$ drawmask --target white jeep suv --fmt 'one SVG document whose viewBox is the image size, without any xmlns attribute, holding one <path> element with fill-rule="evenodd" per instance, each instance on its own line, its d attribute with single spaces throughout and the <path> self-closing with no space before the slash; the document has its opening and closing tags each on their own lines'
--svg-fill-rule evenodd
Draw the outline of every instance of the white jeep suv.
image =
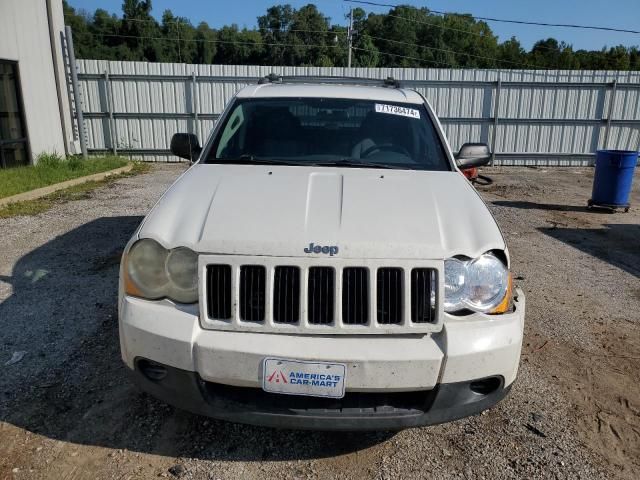
<svg viewBox="0 0 640 480">
<path fill-rule="evenodd" d="M 523 334 L 525 299 L 521 291 L 512 287 L 507 247 L 495 220 L 459 167 L 487 164 L 490 154 L 485 144 L 465 144 L 454 158 L 437 117 L 421 94 L 393 86 L 351 86 L 270 79 L 244 88 L 231 100 L 202 149 L 195 134 L 176 134 L 171 142 L 172 153 L 196 162 L 165 193 L 136 231 L 122 258 L 119 298 L 119 321 L 122 356 L 140 388 L 175 406 L 220 419 L 275 427 L 348 430 L 397 429 L 443 422 L 475 414 L 494 405 L 507 394 L 517 374 Z"/>
</svg>

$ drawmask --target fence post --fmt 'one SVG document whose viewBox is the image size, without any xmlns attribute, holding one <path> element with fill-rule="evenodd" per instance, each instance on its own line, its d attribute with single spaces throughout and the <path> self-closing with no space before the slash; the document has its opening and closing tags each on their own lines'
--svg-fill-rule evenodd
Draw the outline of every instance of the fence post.
<svg viewBox="0 0 640 480">
<path fill-rule="evenodd" d="M 198 98 L 196 97 L 197 93 L 197 83 L 196 76 L 195 72 L 192 72 L 192 110 L 194 118 L 193 129 L 194 134 L 198 135 Z"/>
<path fill-rule="evenodd" d="M 612 88 L 609 100 L 609 106 L 607 115 L 605 136 L 603 143 L 603 148 L 608 150 L 609 146 L 609 141 L 611 126 L 612 116 L 615 104 L 617 88 L 617 79 L 614 79 L 612 83 Z"/>
<path fill-rule="evenodd" d="M 106 103 L 109 120 L 108 122 L 109 132 L 111 143 L 111 147 L 113 155 L 117 155 L 117 133 L 113 115 L 113 109 L 112 98 L 111 85 L 109 75 L 105 69 L 104 75 L 105 87 L 105 91 L 107 103 Z"/>
<path fill-rule="evenodd" d="M 65 33 L 70 72 L 73 90 L 73 94 L 77 121 L 78 123 L 78 134 L 83 158 L 86 159 L 88 155 L 87 152 L 86 133 L 84 129 L 84 121 L 79 86 L 77 68 L 74 50 L 72 31 L 70 26 L 65 26 Z"/>
<path fill-rule="evenodd" d="M 498 77 L 496 88 L 495 98 L 494 105 L 494 109 L 493 128 L 491 146 L 491 165 L 493 168 L 495 161 L 495 154 L 497 135 L 497 131 L 499 120 L 499 114 L 501 91 L 501 79 L 502 78 Z"/>
</svg>

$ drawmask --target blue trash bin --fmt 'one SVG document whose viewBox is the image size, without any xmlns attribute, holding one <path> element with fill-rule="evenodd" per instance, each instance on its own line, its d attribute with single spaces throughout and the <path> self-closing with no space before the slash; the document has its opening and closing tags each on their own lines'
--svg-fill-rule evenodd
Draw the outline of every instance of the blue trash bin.
<svg viewBox="0 0 640 480">
<path fill-rule="evenodd" d="M 613 209 L 620 208 L 624 208 L 628 212 L 629 204 L 629 200 L 634 172 L 638 159 L 638 151 L 610 150 L 599 150 L 597 153 L 595 171 L 593 183 L 592 196 L 588 203 L 589 206 L 599 206 Z"/>
</svg>

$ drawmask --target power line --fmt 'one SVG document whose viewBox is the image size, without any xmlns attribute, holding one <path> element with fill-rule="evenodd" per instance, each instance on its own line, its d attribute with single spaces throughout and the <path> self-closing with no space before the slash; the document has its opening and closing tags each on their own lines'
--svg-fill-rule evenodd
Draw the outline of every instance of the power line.
<svg viewBox="0 0 640 480">
<path fill-rule="evenodd" d="M 115 34 L 89 33 L 94 36 L 114 38 L 137 39 L 141 39 L 165 41 L 179 41 L 199 43 L 199 42 L 208 43 L 216 43 L 240 45 L 259 46 L 301 47 L 312 48 L 320 47 L 336 48 L 341 45 L 302 44 L 288 43 L 256 42 L 230 41 L 226 40 L 214 40 L 175 38 L 165 37 L 143 36 Z M 430 63 L 444 65 L 450 67 L 454 67 L 451 63 L 440 61 L 398 54 L 376 50 L 362 48 L 353 46 L 353 50 L 363 51 L 370 53 L 376 53 L 384 55 Z"/>
<path fill-rule="evenodd" d="M 432 22 L 405 17 L 388 13 L 383 14 L 388 17 L 398 19 L 417 24 L 424 25 L 428 25 L 445 30 L 449 30 L 457 32 L 464 33 L 486 39 L 488 35 L 470 30 L 453 27 L 441 24 L 442 23 Z M 544 45 L 537 45 L 536 48 L 541 49 L 553 51 L 557 51 L 557 48 L 548 47 Z M 347 4 L 347 0 L 343 1 Z"/>
<path fill-rule="evenodd" d="M 383 15 L 393 18 L 399 19 L 418 24 L 434 26 L 434 27 L 446 30 L 449 30 L 476 36 L 480 38 L 486 39 L 488 35 L 470 30 L 453 27 L 434 22 L 430 22 L 422 20 L 418 20 L 389 13 L 386 13 Z M 557 49 L 549 47 L 542 45 L 536 45 L 536 48 L 540 49 L 551 50 L 556 51 Z"/>
<path fill-rule="evenodd" d="M 171 41 L 201 43 L 214 43 L 231 44 L 255 46 L 271 46 L 292 47 L 315 48 L 336 48 L 341 45 L 319 44 L 306 44 L 265 42 L 261 41 L 257 42 L 232 41 L 226 40 L 218 40 L 194 39 L 162 37 L 114 34 L 107 34 L 86 32 L 93 36 L 115 38 L 138 39 L 143 39 L 163 41 Z"/>
<path fill-rule="evenodd" d="M 114 38 L 137 39 L 143 39 L 165 41 L 176 41 L 213 43 L 234 44 L 240 45 L 261 46 L 301 47 L 311 48 L 320 47 L 336 48 L 341 45 L 302 44 L 282 43 L 258 42 L 229 41 L 221 40 L 206 40 L 190 39 L 180 38 L 182 39 L 164 37 L 144 36 L 114 34 L 88 33 L 93 36 Z M 362 48 L 353 46 L 353 50 L 361 51 L 370 53 L 374 53 L 401 58 L 453 67 L 453 65 L 449 63 L 441 61 L 421 58 L 381 51 Z"/>
<path fill-rule="evenodd" d="M 383 55 L 397 57 L 397 58 L 406 59 L 437 64 L 443 65 L 452 68 L 454 68 L 452 64 L 436 60 L 427 59 L 416 57 L 398 54 L 378 50 L 374 50 L 357 47 L 353 46 L 352 49 L 357 51 L 361 51 L 371 53 L 375 53 Z"/>
<path fill-rule="evenodd" d="M 377 40 L 421 48 L 436 51 L 458 55 L 498 62 L 503 62 L 508 63 L 522 67 L 532 68 L 532 65 L 506 60 L 499 59 L 494 57 L 483 56 L 460 51 L 438 48 L 406 42 L 374 36 L 367 34 L 363 34 L 372 39 Z"/>
<path fill-rule="evenodd" d="M 450 63 L 436 60 L 426 59 L 418 57 L 410 56 L 377 50 L 366 49 L 353 46 L 353 50 L 379 54 L 404 59 L 406 59 L 442 65 L 454 69 L 464 69 L 461 67 L 457 67 Z M 530 71 L 523 72 L 518 70 L 512 69 L 488 68 L 484 68 L 483 71 L 489 71 L 497 73 L 499 75 L 503 73 L 511 73 L 515 72 L 538 77 L 548 78 L 547 74 L 542 72 Z M 378 67 L 381 68 L 395 68 L 393 67 Z"/>
<path fill-rule="evenodd" d="M 240 41 L 193 39 L 147 36 L 93 33 L 88 32 L 91 36 L 98 37 L 155 40 L 162 41 L 173 42 L 178 41 L 198 43 L 206 43 L 227 44 L 251 46 L 257 47 L 262 46 L 285 47 L 318 48 L 337 48 L 341 45 L 306 44 L 265 42 L 252 42 Z M 452 64 L 447 62 L 393 53 L 377 49 L 375 50 L 352 46 L 353 50 L 411 60 L 426 63 L 445 66 L 451 68 L 457 68 Z M 499 73 L 503 73 L 503 70 L 494 68 L 482 69 Z M 526 72 L 532 75 L 545 75 L 537 72 Z M 451 51 L 449 52 L 464 54 L 460 52 Z M 419 47 L 421 45 L 414 45 Z"/>
<path fill-rule="evenodd" d="M 340 45 L 305 44 L 287 43 L 261 42 L 254 42 L 218 40 L 193 39 L 162 37 L 114 34 L 103 34 L 87 32 L 92 36 L 99 37 L 127 38 L 132 39 L 143 39 L 165 41 L 180 41 L 198 43 L 215 43 L 252 46 L 257 47 L 261 46 L 288 47 L 315 48 L 339 48 Z M 382 55 L 425 63 L 439 65 L 451 68 L 459 68 L 450 63 L 442 61 L 422 58 L 383 51 L 378 49 L 374 50 L 353 46 L 353 50 L 369 53 Z M 492 71 L 499 74 L 513 71 L 508 69 L 490 68 L 486 68 L 485 71 Z M 541 76 L 546 78 L 546 74 L 540 72 L 530 71 L 526 75 Z"/>
<path fill-rule="evenodd" d="M 468 14 L 471 17 L 477 20 L 496 22 L 538 26 L 596 30 L 624 33 L 640 34 L 640 31 L 611 27 L 587 25 L 551 23 L 497 18 L 476 16 Z M 344 2 L 374 6 L 397 8 L 401 6 L 396 4 L 381 3 L 365 0 L 343 0 Z M 451 15 L 466 16 L 467 14 L 462 14 L 454 12 L 447 12 L 429 9 L 427 10 L 430 12 L 441 15 Z"/>
<path fill-rule="evenodd" d="M 349 26 L 346 31 L 334 30 L 315 30 L 289 29 L 284 31 L 267 29 L 272 33 L 313 33 L 347 35 L 349 61 L 347 66 L 351 67 L 351 48 L 353 36 L 353 27 Z M 498 62 L 510 63 L 516 65 L 531 68 L 531 65 L 505 60 L 501 60 L 496 58 L 486 57 L 459 52 L 403 42 L 367 35 L 371 38 L 389 42 L 397 43 L 450 53 L 491 60 Z M 154 19 L 123 18 L 118 20 L 125 22 L 130 22 L 153 23 L 159 26 L 166 24 L 175 24 L 178 32 L 178 41 L 180 40 L 178 28 L 182 25 L 190 25 L 190 22 L 182 21 L 178 20 L 174 21 L 164 21 L 161 25 Z M 429 22 L 420 21 L 390 14 L 388 16 L 413 22 L 432 25 L 437 27 L 475 35 L 484 38 L 485 36 L 481 34 L 467 30 L 444 26 Z"/>
<path fill-rule="evenodd" d="M 405 17 L 388 13 L 384 13 L 385 16 L 393 18 L 402 20 L 416 24 L 427 25 L 446 30 L 449 30 L 476 36 L 483 39 L 487 38 L 487 35 L 477 32 L 470 30 L 447 26 L 440 23 L 432 22 Z M 538 44 L 534 46 L 536 49 L 540 49 L 557 52 L 559 49 L 543 45 Z M 535 68 L 535 66 L 530 66 L 527 64 L 519 64 L 522 65 L 527 65 L 531 67 Z M 347 0 L 342 3 L 346 3 L 349 1 Z"/>
<path fill-rule="evenodd" d="M 88 32 L 91 36 L 96 36 L 112 38 L 139 39 L 166 41 L 186 42 L 241 45 L 259 47 L 257 46 L 316 48 L 339 48 L 340 44 L 312 44 L 302 43 L 268 42 L 261 41 L 255 42 L 234 40 L 183 38 L 177 38 L 137 35 L 111 34 Z M 362 34 L 376 40 L 405 45 L 457 55 L 462 55 L 491 61 L 508 63 L 531 69 L 535 67 L 528 64 L 468 53 L 461 51 L 438 48 L 374 36 L 367 34 Z M 446 66 L 450 68 L 459 68 L 450 63 L 441 61 L 387 52 L 377 49 L 375 50 L 352 46 L 353 50 L 411 60 Z M 348 35 L 348 31 L 291 29 L 283 32 L 320 33 Z M 500 69 L 488 68 L 484 70 L 502 71 Z M 128 19 L 130 20 L 151 21 L 142 19 Z M 537 75 L 537 73 L 531 72 L 531 74 Z"/>
<path fill-rule="evenodd" d="M 196 32 L 198 27 L 187 21 L 167 21 L 159 22 L 154 19 L 124 18 L 125 17 L 117 19 L 117 21 L 128 22 L 151 23 L 161 27 L 166 24 L 166 25 L 175 24 L 179 26 L 191 26 Z M 288 33 L 292 32 L 309 33 L 317 33 L 332 34 L 347 35 L 348 31 L 336 30 L 314 30 L 298 29 L 278 30 L 266 29 L 272 33 Z M 70 14 L 65 14 L 65 17 L 71 18 L 74 16 Z M 220 30 L 211 29 L 212 32 L 219 32 Z"/>
</svg>

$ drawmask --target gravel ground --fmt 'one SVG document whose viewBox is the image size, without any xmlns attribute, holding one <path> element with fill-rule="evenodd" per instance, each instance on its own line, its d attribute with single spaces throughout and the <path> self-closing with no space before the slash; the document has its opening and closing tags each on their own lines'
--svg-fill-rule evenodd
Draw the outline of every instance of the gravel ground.
<svg viewBox="0 0 640 480">
<path fill-rule="evenodd" d="M 510 396 L 493 409 L 478 416 L 440 426 L 389 433 L 346 434 L 281 431 L 224 423 L 178 411 L 134 390 L 119 357 L 116 310 L 118 262 L 124 244 L 147 211 L 185 166 L 155 166 L 151 173 L 123 179 L 89 194 L 85 199 L 63 204 L 37 216 L 0 220 L 0 428 L 0 478 L 142 479 L 159 477 L 204 479 L 265 478 L 432 478 L 498 479 L 503 478 L 640 478 L 640 178 L 636 178 L 632 210 L 626 214 L 587 212 L 584 208 L 590 192 L 592 169 L 492 169 L 493 185 L 478 187 L 500 224 L 510 247 L 516 281 L 527 293 L 527 322 L 519 377 Z"/>
</svg>

